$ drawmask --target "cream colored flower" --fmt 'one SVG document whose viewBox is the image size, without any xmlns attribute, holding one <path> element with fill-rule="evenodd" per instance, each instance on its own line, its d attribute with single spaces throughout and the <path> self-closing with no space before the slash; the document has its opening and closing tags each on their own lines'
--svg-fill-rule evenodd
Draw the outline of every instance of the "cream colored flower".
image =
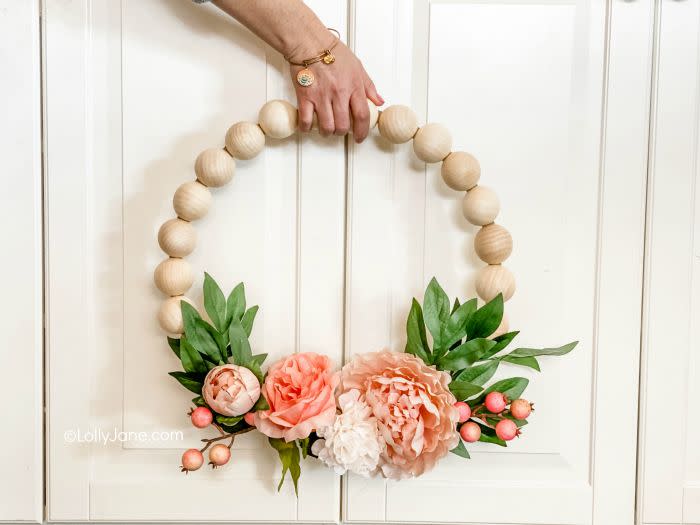
<svg viewBox="0 0 700 525">
<path fill-rule="evenodd" d="M 260 384 L 256 376 L 247 368 L 231 364 L 226 364 L 211 369 L 205 378 L 202 393 L 205 400 L 211 409 L 220 414 L 227 416 L 239 416 L 248 412 L 254 405 L 260 396 L 261 390 Z"/>
</svg>

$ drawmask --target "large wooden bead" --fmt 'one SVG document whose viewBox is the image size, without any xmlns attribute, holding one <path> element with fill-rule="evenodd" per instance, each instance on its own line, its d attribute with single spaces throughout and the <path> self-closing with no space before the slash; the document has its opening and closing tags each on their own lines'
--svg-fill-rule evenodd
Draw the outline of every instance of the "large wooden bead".
<svg viewBox="0 0 700 525">
<path fill-rule="evenodd" d="M 447 157 L 450 153 L 452 145 L 452 138 L 448 129 L 441 124 L 435 123 L 429 123 L 419 129 L 414 136 L 413 145 L 414 151 L 417 157 L 423 161 L 429 163 L 433 163 L 441 161 Z"/>
<path fill-rule="evenodd" d="M 230 182 L 234 175 L 235 167 L 235 160 L 225 150 L 214 148 L 210 148 L 200 153 L 195 162 L 195 172 L 199 181 L 206 186 L 211 187 L 220 187 Z"/>
<path fill-rule="evenodd" d="M 194 278 L 191 268 L 188 262 L 180 258 L 168 258 L 160 263 L 156 268 L 154 274 L 154 281 L 159 290 L 170 296 L 174 296 L 183 295 L 192 286 Z"/>
<path fill-rule="evenodd" d="M 259 125 L 251 122 L 238 122 L 230 127 L 226 134 L 225 141 L 227 151 L 236 159 L 247 160 L 251 159 L 258 155 L 263 149 L 265 145 L 265 136 Z"/>
<path fill-rule="evenodd" d="M 296 131 L 298 123 L 298 116 L 297 109 L 291 104 L 284 100 L 273 100 L 266 103 L 260 110 L 258 118 L 260 127 L 266 135 L 276 139 L 283 139 L 289 137 Z"/>
<path fill-rule="evenodd" d="M 416 115 L 412 109 L 407 106 L 401 105 L 390 106 L 379 115 L 378 126 L 381 135 L 389 141 L 395 144 L 405 143 L 411 139 L 416 133 L 418 129 L 418 123 Z"/>
<path fill-rule="evenodd" d="M 198 181 L 192 181 L 182 184 L 176 191 L 173 198 L 173 207 L 179 218 L 189 221 L 200 219 L 208 212 L 211 204 L 211 193 L 209 189 Z"/>
<path fill-rule="evenodd" d="M 513 244 L 512 237 L 508 230 L 498 224 L 492 223 L 481 228 L 474 238 L 474 245 L 475 251 L 481 260 L 489 264 L 499 264 L 506 260 L 512 252 Z"/>
<path fill-rule="evenodd" d="M 480 176 L 480 166 L 478 160 L 468 153 L 461 151 L 457 151 L 449 154 L 442 163 L 441 170 L 441 174 L 445 183 L 451 188 L 458 191 L 467 191 L 472 189 L 478 183 Z"/>
<path fill-rule="evenodd" d="M 158 312 L 157 319 L 162 329 L 169 334 L 182 334 L 184 331 L 183 319 L 181 309 L 181 301 L 184 301 L 190 304 L 193 304 L 191 300 L 183 295 L 170 297 L 162 302 Z"/>
<path fill-rule="evenodd" d="M 503 296 L 504 301 L 510 300 L 515 290 L 515 280 L 513 274 L 506 268 L 501 265 L 488 265 L 480 270 L 477 275 L 476 282 L 476 290 L 478 295 L 485 301 L 490 301 L 496 297 L 500 292 Z"/>
<path fill-rule="evenodd" d="M 484 186 L 476 186 L 465 195 L 462 205 L 463 213 L 464 217 L 472 224 L 480 226 L 492 223 L 496 218 L 500 210 L 500 203 L 498 197 L 494 191 Z"/>
<path fill-rule="evenodd" d="M 185 257 L 195 249 L 197 237 L 196 231 L 192 224 L 179 218 L 175 218 L 167 221 L 160 228 L 158 234 L 158 242 L 162 250 L 168 255 L 172 257 Z"/>
</svg>

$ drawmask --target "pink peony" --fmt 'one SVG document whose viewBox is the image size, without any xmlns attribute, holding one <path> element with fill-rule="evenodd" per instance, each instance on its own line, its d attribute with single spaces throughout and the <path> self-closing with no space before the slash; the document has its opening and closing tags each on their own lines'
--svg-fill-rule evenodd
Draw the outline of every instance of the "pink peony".
<svg viewBox="0 0 700 525">
<path fill-rule="evenodd" d="M 220 414 L 227 416 L 240 416 L 249 411 L 257 401 L 260 395 L 260 384 L 256 376 L 248 368 L 230 364 L 226 364 L 211 369 L 205 378 L 202 393 L 205 400 L 211 409 Z"/>
<path fill-rule="evenodd" d="M 359 390 L 377 420 L 379 429 L 387 445 L 380 464 L 382 473 L 386 478 L 399 479 L 418 476 L 429 470 L 460 441 L 455 428 L 460 415 L 454 405 L 456 400 L 448 387 L 450 380 L 449 374 L 428 366 L 420 359 L 408 353 L 397 353 L 385 351 L 357 355 L 342 370 L 342 391 Z"/>
<path fill-rule="evenodd" d="M 287 442 L 308 437 L 313 430 L 333 424 L 336 412 L 335 390 L 339 381 L 338 374 L 332 371 L 332 363 L 328 357 L 313 353 L 298 353 L 278 361 L 270 367 L 263 386 L 263 393 L 270 407 L 269 410 L 255 412 L 255 425 L 259 431 L 271 438 L 284 438 Z"/>
</svg>

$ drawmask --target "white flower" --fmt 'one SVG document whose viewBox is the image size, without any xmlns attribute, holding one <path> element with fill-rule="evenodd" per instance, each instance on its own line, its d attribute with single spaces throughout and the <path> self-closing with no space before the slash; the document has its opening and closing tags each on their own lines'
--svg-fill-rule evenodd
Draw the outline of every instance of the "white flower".
<svg viewBox="0 0 700 525">
<path fill-rule="evenodd" d="M 312 451 L 320 460 L 340 474 L 350 471 L 367 477 L 376 471 L 385 443 L 379 432 L 376 419 L 372 415 L 371 410 L 364 401 L 360 399 L 360 391 L 353 389 L 339 396 L 337 403 L 343 413 L 337 414 L 332 425 L 317 429 L 317 434 L 321 438 L 313 443 Z"/>
</svg>

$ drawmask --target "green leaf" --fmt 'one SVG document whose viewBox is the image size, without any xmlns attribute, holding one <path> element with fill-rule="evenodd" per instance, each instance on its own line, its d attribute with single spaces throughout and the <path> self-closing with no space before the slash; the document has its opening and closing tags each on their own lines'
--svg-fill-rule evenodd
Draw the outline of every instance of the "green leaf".
<svg viewBox="0 0 700 525">
<path fill-rule="evenodd" d="M 502 321 L 503 313 L 503 298 L 500 293 L 494 299 L 475 311 L 468 319 L 466 329 L 468 338 L 470 339 L 487 337 L 494 333 Z"/>
<path fill-rule="evenodd" d="M 479 441 L 487 443 L 495 444 L 503 447 L 507 447 L 506 442 L 497 437 L 494 429 L 481 423 L 477 422 L 482 432 Z"/>
<path fill-rule="evenodd" d="M 243 416 L 238 416 L 232 417 L 216 414 L 216 420 L 219 424 L 230 427 L 234 426 L 243 419 Z"/>
<path fill-rule="evenodd" d="M 454 313 L 460 305 L 460 302 L 458 298 L 455 298 L 455 301 L 453 305 L 451 313 Z"/>
<path fill-rule="evenodd" d="M 264 411 L 271 409 L 265 397 L 261 394 L 257 401 L 251 409 L 251 412 Z"/>
<path fill-rule="evenodd" d="M 207 406 L 206 402 L 202 396 L 201 395 L 192 399 L 192 403 L 199 407 L 205 407 Z"/>
<path fill-rule="evenodd" d="M 203 383 L 203 376 L 199 374 L 195 374 L 191 373 L 176 371 L 177 372 L 169 372 L 169 375 L 173 377 L 183 386 L 192 392 L 199 394 L 201 394 Z"/>
<path fill-rule="evenodd" d="M 247 335 L 251 336 L 253 324 L 257 313 L 260 308 L 256 305 L 245 311 L 241 319 L 241 323 Z"/>
<path fill-rule="evenodd" d="M 167 340 L 170 347 L 177 357 L 180 358 L 180 340 L 179 338 L 175 338 L 167 337 Z"/>
<path fill-rule="evenodd" d="M 199 352 L 192 346 L 187 338 L 183 337 L 181 340 L 181 345 L 180 358 L 185 372 L 194 372 L 207 373 L 208 368 Z"/>
<path fill-rule="evenodd" d="M 507 398 L 511 400 L 519 398 L 528 385 L 529 381 L 528 379 L 520 377 L 514 377 L 512 378 L 508 378 L 497 382 L 491 385 L 485 390 L 482 393 L 475 401 L 477 403 L 481 403 L 488 393 L 495 391 L 503 393 Z"/>
<path fill-rule="evenodd" d="M 430 350 L 425 329 L 425 324 L 421 307 L 417 300 L 414 297 L 412 304 L 407 320 L 407 343 L 405 352 L 416 356 L 423 360 L 426 364 L 430 364 Z"/>
<path fill-rule="evenodd" d="M 282 472 L 280 481 L 278 487 L 278 491 L 281 489 L 288 471 L 290 472 L 295 489 L 295 493 L 298 497 L 298 481 L 301 472 L 300 463 L 300 454 L 296 442 L 294 441 L 288 443 L 281 439 L 267 438 L 270 444 L 278 453 L 282 466 Z"/>
<path fill-rule="evenodd" d="M 309 449 L 310 445 L 310 438 L 308 437 L 303 439 L 298 440 L 299 447 L 301 451 L 302 455 L 303 458 L 306 459 L 310 451 Z"/>
<path fill-rule="evenodd" d="M 483 359 L 489 358 L 495 355 L 505 348 L 519 333 L 519 331 L 513 331 L 501 335 L 493 339 L 497 344 L 485 355 L 484 355 Z"/>
<path fill-rule="evenodd" d="M 231 347 L 233 360 L 236 365 L 247 366 L 252 360 L 252 352 L 248 337 L 239 319 L 234 317 L 231 321 L 229 329 L 229 336 Z"/>
<path fill-rule="evenodd" d="M 262 365 L 267 357 L 268 357 L 268 353 L 264 353 L 260 354 L 257 354 L 252 356 L 252 360 L 256 362 L 260 365 Z"/>
<path fill-rule="evenodd" d="M 191 305 L 185 301 L 180 301 L 183 319 L 185 334 L 188 341 L 195 349 L 208 357 L 214 364 L 224 359 L 220 350 L 220 346 L 214 338 L 211 331 L 216 330 L 202 319 L 196 309 Z"/>
<path fill-rule="evenodd" d="M 579 341 L 575 341 L 560 347 L 556 348 L 533 349 L 527 348 L 519 348 L 513 351 L 508 355 L 512 357 L 525 357 L 548 356 L 562 356 L 567 354 L 575 348 Z"/>
<path fill-rule="evenodd" d="M 494 341 L 486 339 L 473 339 L 464 343 L 441 358 L 438 362 L 438 369 L 445 370 L 455 371 L 464 369 L 472 365 L 481 358 L 482 355 L 495 345 Z"/>
<path fill-rule="evenodd" d="M 244 314 L 246 307 L 245 292 L 244 283 L 239 283 L 232 291 L 227 299 L 226 320 L 227 325 L 234 319 L 240 320 Z"/>
<path fill-rule="evenodd" d="M 423 306 L 425 323 L 433 337 L 434 347 L 437 348 L 445 346 L 442 339 L 442 334 L 443 326 L 447 321 L 450 314 L 450 303 L 448 297 L 436 279 L 433 276 L 425 292 Z"/>
<path fill-rule="evenodd" d="M 261 384 L 264 382 L 264 376 L 261 369 L 260 365 L 255 359 L 251 358 L 247 363 L 243 365 L 251 371 L 256 377 Z"/>
<path fill-rule="evenodd" d="M 463 441 L 460 440 L 457 446 L 450 451 L 451 452 L 461 457 L 468 459 L 470 459 L 470 456 L 463 442 Z"/>
<path fill-rule="evenodd" d="M 527 367 L 540 371 L 539 363 L 535 357 L 519 357 L 510 355 L 506 355 L 500 360 L 521 366 Z"/>
<path fill-rule="evenodd" d="M 492 361 L 488 361 L 468 368 L 464 370 L 456 376 L 455 380 L 460 381 L 465 381 L 477 385 L 484 385 L 495 373 L 500 363 L 497 359 Z"/>
<path fill-rule="evenodd" d="M 223 293 L 218 285 L 215 281 L 209 274 L 205 272 L 203 288 L 204 302 L 204 306 L 207 313 L 215 326 L 220 333 L 226 331 L 226 301 Z"/>
<path fill-rule="evenodd" d="M 449 385 L 449 389 L 454 395 L 458 401 L 462 401 L 466 399 L 474 396 L 478 394 L 483 390 L 482 386 L 463 381 L 452 381 Z"/>
<path fill-rule="evenodd" d="M 467 334 L 466 324 L 468 319 L 476 310 L 477 304 L 477 300 L 474 298 L 459 306 L 450 316 L 444 328 L 442 336 L 442 341 L 445 347 L 449 347 L 457 341 L 463 339 Z"/>
</svg>

